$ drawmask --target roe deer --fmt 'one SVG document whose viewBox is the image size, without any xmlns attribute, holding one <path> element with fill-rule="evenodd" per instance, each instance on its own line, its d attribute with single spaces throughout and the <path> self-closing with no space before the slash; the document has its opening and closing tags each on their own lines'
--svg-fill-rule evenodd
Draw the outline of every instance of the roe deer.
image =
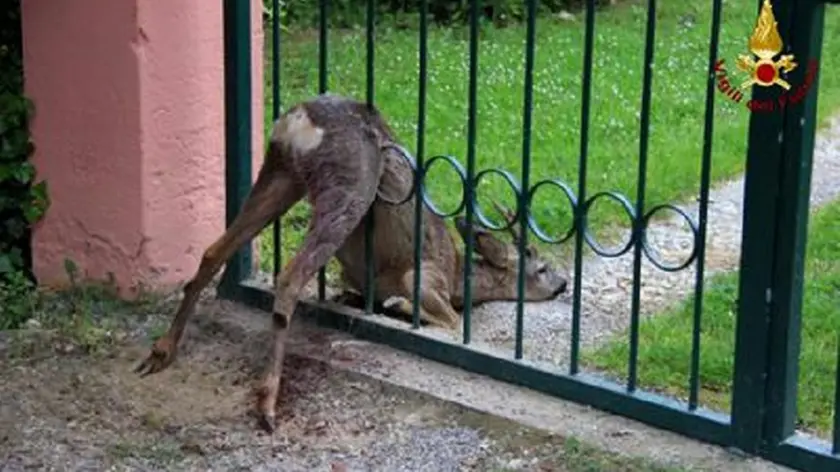
<svg viewBox="0 0 840 472">
<path fill-rule="evenodd" d="M 414 197 L 399 206 L 388 203 L 407 198 L 413 187 L 413 170 L 396 149 L 394 134 L 376 109 L 351 99 L 329 95 L 322 95 L 289 108 L 275 123 L 262 167 L 241 211 L 224 234 L 205 250 L 197 272 L 184 288 L 184 295 L 167 332 L 155 342 L 149 355 L 135 370 L 143 376 L 162 371 L 174 361 L 179 342 L 199 295 L 234 252 L 306 195 L 312 207 L 312 219 L 302 246 L 276 277 L 273 311 L 274 343 L 258 392 L 257 409 L 261 427 L 273 433 L 287 331 L 301 290 L 333 255 L 340 261 L 345 282 L 357 291 L 364 289 L 365 262 L 363 217 L 372 206 L 374 214 L 376 300 L 385 300 L 410 314 L 413 289 Z M 429 323 L 455 328 L 459 319 L 454 307 L 463 306 L 462 283 L 463 256 L 459 253 L 443 219 L 424 208 L 421 317 Z M 480 226 L 474 229 L 476 253 L 483 258 L 474 264 L 474 301 L 516 299 L 517 247 L 501 241 Z M 548 264 L 531 252 L 527 253 L 525 300 L 552 299 L 565 290 L 567 281 Z M 464 219 L 459 217 L 457 226 L 463 237 L 466 228 Z"/>
</svg>

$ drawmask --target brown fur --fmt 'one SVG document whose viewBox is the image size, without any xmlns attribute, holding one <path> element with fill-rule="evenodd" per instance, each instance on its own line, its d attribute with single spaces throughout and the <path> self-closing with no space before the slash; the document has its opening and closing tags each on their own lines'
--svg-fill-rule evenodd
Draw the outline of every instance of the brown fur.
<svg viewBox="0 0 840 472">
<path fill-rule="evenodd" d="M 172 363 L 187 320 L 201 291 L 237 249 L 257 235 L 268 224 L 306 196 L 314 209 L 309 231 L 295 257 L 278 274 L 275 284 L 274 319 L 275 342 L 259 393 L 258 408 L 264 428 L 272 431 L 288 326 L 301 290 L 333 255 L 340 261 L 345 281 L 352 290 L 363 291 L 365 270 L 363 217 L 372 207 L 374 214 L 376 299 L 407 313 L 412 313 L 413 288 L 414 196 L 401 206 L 387 203 L 404 199 L 412 189 L 413 171 L 398 152 L 388 145 L 397 144 L 394 135 L 377 110 L 347 98 L 324 95 L 292 107 L 277 121 L 258 177 L 239 215 L 223 235 L 206 250 L 197 273 L 185 287 L 184 296 L 167 333 L 156 341 L 148 358 L 136 369 L 144 375 L 161 371 Z M 421 316 L 425 322 L 456 329 L 459 317 L 455 310 L 463 306 L 463 258 L 443 220 L 424 207 Z M 473 302 L 516 299 L 517 247 L 503 242 L 483 228 L 474 226 L 475 246 L 479 258 L 473 266 Z M 545 300 L 555 297 L 566 288 L 566 280 L 530 249 L 526 259 L 525 300 Z M 462 217 L 455 220 L 463 238 L 467 227 Z"/>
</svg>

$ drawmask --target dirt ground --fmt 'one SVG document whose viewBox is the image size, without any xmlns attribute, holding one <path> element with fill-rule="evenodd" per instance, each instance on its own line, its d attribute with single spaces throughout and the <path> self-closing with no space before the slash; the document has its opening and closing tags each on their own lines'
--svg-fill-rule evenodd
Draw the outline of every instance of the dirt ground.
<svg viewBox="0 0 840 472">
<path fill-rule="evenodd" d="M 251 413 L 252 387 L 260 374 L 268 340 L 266 329 L 268 319 L 242 319 L 228 325 L 202 307 L 190 325 L 176 363 L 164 372 L 142 379 L 131 371 L 146 354 L 152 338 L 167 322 L 171 304 L 155 305 L 152 316 L 134 316 L 129 308 L 117 318 L 107 312 L 115 307 L 85 300 L 83 330 L 49 329 L 48 322 L 30 324 L 30 330 L 0 337 L 0 398 L 0 471 L 37 470 L 213 470 L 448 471 L 465 470 L 620 471 L 684 470 L 661 467 L 645 460 L 602 451 L 570 438 L 565 438 L 333 367 L 323 362 L 291 354 L 286 357 L 277 432 L 271 437 L 258 429 Z M 330 350 L 324 338 L 317 335 L 302 340 L 311 350 Z M 102 322 L 119 318 L 119 324 Z"/>
</svg>

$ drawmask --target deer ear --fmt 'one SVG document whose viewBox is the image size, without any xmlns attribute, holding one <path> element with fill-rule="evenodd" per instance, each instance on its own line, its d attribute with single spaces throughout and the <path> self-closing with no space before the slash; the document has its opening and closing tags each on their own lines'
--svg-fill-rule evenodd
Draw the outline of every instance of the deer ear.
<svg viewBox="0 0 840 472">
<path fill-rule="evenodd" d="M 510 266 L 511 258 L 510 246 L 497 238 L 489 232 L 485 231 L 476 235 L 476 242 L 475 249 L 488 263 L 498 268 L 503 269 Z"/>
<path fill-rule="evenodd" d="M 497 238 L 490 231 L 483 227 L 480 223 L 476 222 L 473 226 L 473 230 L 475 245 L 475 251 L 484 258 L 487 262 L 496 267 L 501 268 L 508 267 L 509 257 L 508 245 Z M 466 242 L 467 236 L 467 225 L 465 217 L 458 215 L 455 219 L 456 227 L 464 242 Z"/>
<path fill-rule="evenodd" d="M 460 215 L 455 217 L 456 228 L 463 241 L 466 242 L 467 238 L 467 231 L 468 227 L 467 222 L 465 216 Z M 473 225 L 473 234 L 477 241 L 479 239 L 484 235 L 490 235 L 489 230 L 483 226 L 480 222 L 474 220 Z"/>
<path fill-rule="evenodd" d="M 528 245 L 526 249 L 526 255 L 531 258 L 538 258 L 539 254 L 537 249 L 535 245 Z"/>
</svg>

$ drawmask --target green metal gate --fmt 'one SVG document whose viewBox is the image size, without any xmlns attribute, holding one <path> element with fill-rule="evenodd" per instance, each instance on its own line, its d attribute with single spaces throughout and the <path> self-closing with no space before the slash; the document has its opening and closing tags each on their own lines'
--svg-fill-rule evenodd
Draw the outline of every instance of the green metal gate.
<svg viewBox="0 0 840 472">
<path fill-rule="evenodd" d="M 638 190 L 634 204 L 625 200 L 633 218 L 633 234 L 625 251 L 635 251 L 627 384 L 621 385 L 581 371 L 578 363 L 581 304 L 581 266 L 587 208 L 604 194 L 587 195 L 586 164 L 593 55 L 595 0 L 586 0 L 580 166 L 576 195 L 568 185 L 562 184 L 574 207 L 575 226 L 568 238 L 575 246 L 575 261 L 571 359 L 569 372 L 550 371 L 522 362 L 523 302 L 517 302 L 516 348 L 512 358 L 478 351 L 470 347 L 470 302 L 465 302 L 463 343 L 440 341 L 421 332 L 415 309 L 413 326 L 404 329 L 379 323 L 354 310 L 331 311 L 317 301 L 302 301 L 298 313 L 331 327 L 352 330 L 356 336 L 383 343 L 488 376 L 589 405 L 708 442 L 727 446 L 802 470 L 817 471 L 840 470 L 840 415 L 836 411 L 832 444 L 805 438 L 795 432 L 796 402 L 803 267 L 815 126 L 817 93 L 809 93 L 798 107 L 788 107 L 777 113 L 753 113 L 751 117 L 745 183 L 744 222 L 731 415 L 708 411 L 698 406 L 701 308 L 709 188 L 715 78 L 722 0 L 707 0 L 714 13 L 709 48 L 699 219 L 692 227 L 697 245 L 691 259 L 675 271 L 697 262 L 695 322 L 688 402 L 682 402 L 637 388 L 636 360 L 638 344 L 641 259 L 645 250 L 643 233 L 647 218 L 664 207 L 645 207 L 645 182 L 657 0 L 647 0 L 648 11 L 643 86 Z M 251 21 L 249 0 L 224 0 L 226 61 L 226 165 L 227 223 L 232 222 L 250 188 L 252 147 L 251 90 Z M 798 58 L 820 59 L 825 4 L 839 1 L 801 0 L 776 0 L 771 3 L 788 50 Z M 526 0 L 528 16 L 523 117 L 523 169 L 518 194 L 522 232 L 520 252 L 527 237 L 529 196 L 537 184 L 530 182 L 530 145 L 536 0 Z M 471 0 L 468 134 L 467 163 L 464 171 L 466 220 L 476 219 L 474 185 L 478 176 L 475 164 L 478 28 L 479 1 Z M 252 281 L 250 250 L 243 249 L 228 262 L 219 294 L 270 311 L 274 294 Z M 415 189 L 423 193 L 423 174 L 432 159 L 424 159 L 428 15 L 421 14 L 419 49 L 419 99 Z M 330 0 L 321 0 L 319 91 L 327 91 L 327 16 Z M 367 43 L 367 101 L 374 103 L 373 58 L 374 0 L 368 0 Z M 753 87 L 753 100 L 778 99 L 778 88 Z M 472 245 L 468 239 L 465 274 L 465 299 L 469 300 Z M 372 264 L 368 265 L 366 313 L 372 312 Z M 280 55 L 279 29 L 276 19 L 272 30 L 275 61 Z M 273 116 L 279 117 L 278 74 L 275 66 Z M 806 67 L 799 67 L 787 76 L 797 84 L 805 79 Z M 324 271 L 319 272 L 319 300 L 325 299 Z M 279 243 L 281 226 L 275 222 L 274 239 Z M 275 274 L 280 266 L 279 254 L 274 255 Z M 418 216 L 424 198 L 416 198 Z M 371 238 L 367 238 L 368 254 L 373 246 Z M 681 209 L 665 205 L 687 217 Z M 458 169 L 460 165 L 446 157 Z"/>
</svg>

